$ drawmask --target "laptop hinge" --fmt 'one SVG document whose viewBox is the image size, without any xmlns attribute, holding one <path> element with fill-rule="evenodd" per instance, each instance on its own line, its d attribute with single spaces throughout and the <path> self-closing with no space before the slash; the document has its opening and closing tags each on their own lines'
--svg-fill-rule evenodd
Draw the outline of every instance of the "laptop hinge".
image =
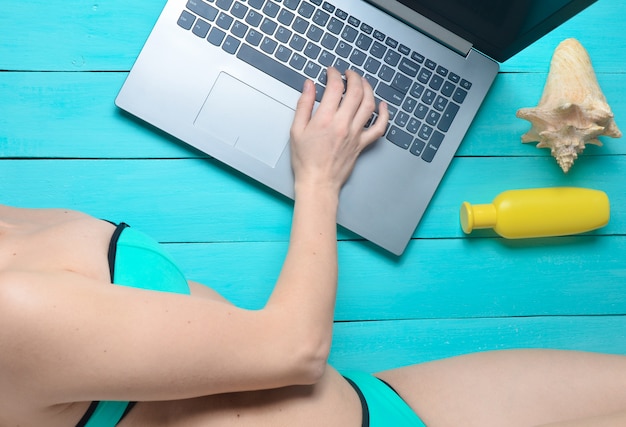
<svg viewBox="0 0 626 427">
<path fill-rule="evenodd" d="M 403 22 L 419 31 L 429 37 L 443 44 L 457 53 L 465 57 L 468 55 L 472 47 L 471 43 L 422 15 L 394 0 L 366 0 L 366 1 L 383 10 Z"/>
</svg>

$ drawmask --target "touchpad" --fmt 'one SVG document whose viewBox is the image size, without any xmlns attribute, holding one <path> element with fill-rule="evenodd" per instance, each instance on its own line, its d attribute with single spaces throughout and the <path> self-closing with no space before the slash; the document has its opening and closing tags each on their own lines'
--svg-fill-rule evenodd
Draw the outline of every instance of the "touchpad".
<svg viewBox="0 0 626 427">
<path fill-rule="evenodd" d="M 225 73 L 220 74 L 193 124 L 227 144 L 228 144 L 270 166 L 275 167 L 289 139 L 289 130 L 294 114 L 294 110 L 235 78 Z"/>
</svg>

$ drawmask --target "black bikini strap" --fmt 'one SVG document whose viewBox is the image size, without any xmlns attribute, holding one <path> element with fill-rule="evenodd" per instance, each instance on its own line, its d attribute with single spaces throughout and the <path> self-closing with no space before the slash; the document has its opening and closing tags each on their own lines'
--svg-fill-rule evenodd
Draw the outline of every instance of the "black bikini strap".
<svg viewBox="0 0 626 427">
<path fill-rule="evenodd" d="M 115 281 L 114 280 L 115 268 L 115 264 L 118 240 L 122 232 L 126 228 L 130 226 L 123 222 L 118 225 L 111 238 L 108 250 L 108 259 L 111 282 Z"/>
</svg>

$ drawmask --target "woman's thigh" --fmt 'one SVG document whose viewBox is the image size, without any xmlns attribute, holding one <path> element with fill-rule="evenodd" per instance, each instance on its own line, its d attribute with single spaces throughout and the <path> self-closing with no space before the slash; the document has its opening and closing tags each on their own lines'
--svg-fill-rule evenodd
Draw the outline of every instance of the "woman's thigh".
<svg viewBox="0 0 626 427">
<path fill-rule="evenodd" d="M 446 426 L 531 426 L 566 420 L 591 417 L 626 409 L 626 357 L 589 353 L 545 350 L 513 350 L 472 354 L 383 372 L 376 375 L 388 382 L 416 412 L 429 427 Z"/>
<path fill-rule="evenodd" d="M 350 385 L 333 369 L 328 367 L 321 381 L 313 386 L 295 386 L 278 389 L 241 393 L 234 393 L 170 402 L 139 402 L 119 426 L 123 427 L 142 426 L 194 427 L 227 426 L 231 425 L 260 427 L 267 426 L 277 427 L 282 426 L 323 426 L 360 427 L 362 415 L 359 398 Z"/>
</svg>

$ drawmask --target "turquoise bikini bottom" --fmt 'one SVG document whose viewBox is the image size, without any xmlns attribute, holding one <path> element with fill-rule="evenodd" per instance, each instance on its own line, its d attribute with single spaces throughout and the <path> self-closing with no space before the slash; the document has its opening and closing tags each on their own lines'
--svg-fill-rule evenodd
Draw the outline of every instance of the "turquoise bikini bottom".
<svg viewBox="0 0 626 427">
<path fill-rule="evenodd" d="M 352 371 L 343 371 L 340 372 L 355 390 L 361 400 L 363 411 L 363 427 L 385 427 L 389 426 L 398 427 L 425 427 L 425 425 L 410 406 L 406 403 L 390 385 L 370 374 Z"/>
</svg>

